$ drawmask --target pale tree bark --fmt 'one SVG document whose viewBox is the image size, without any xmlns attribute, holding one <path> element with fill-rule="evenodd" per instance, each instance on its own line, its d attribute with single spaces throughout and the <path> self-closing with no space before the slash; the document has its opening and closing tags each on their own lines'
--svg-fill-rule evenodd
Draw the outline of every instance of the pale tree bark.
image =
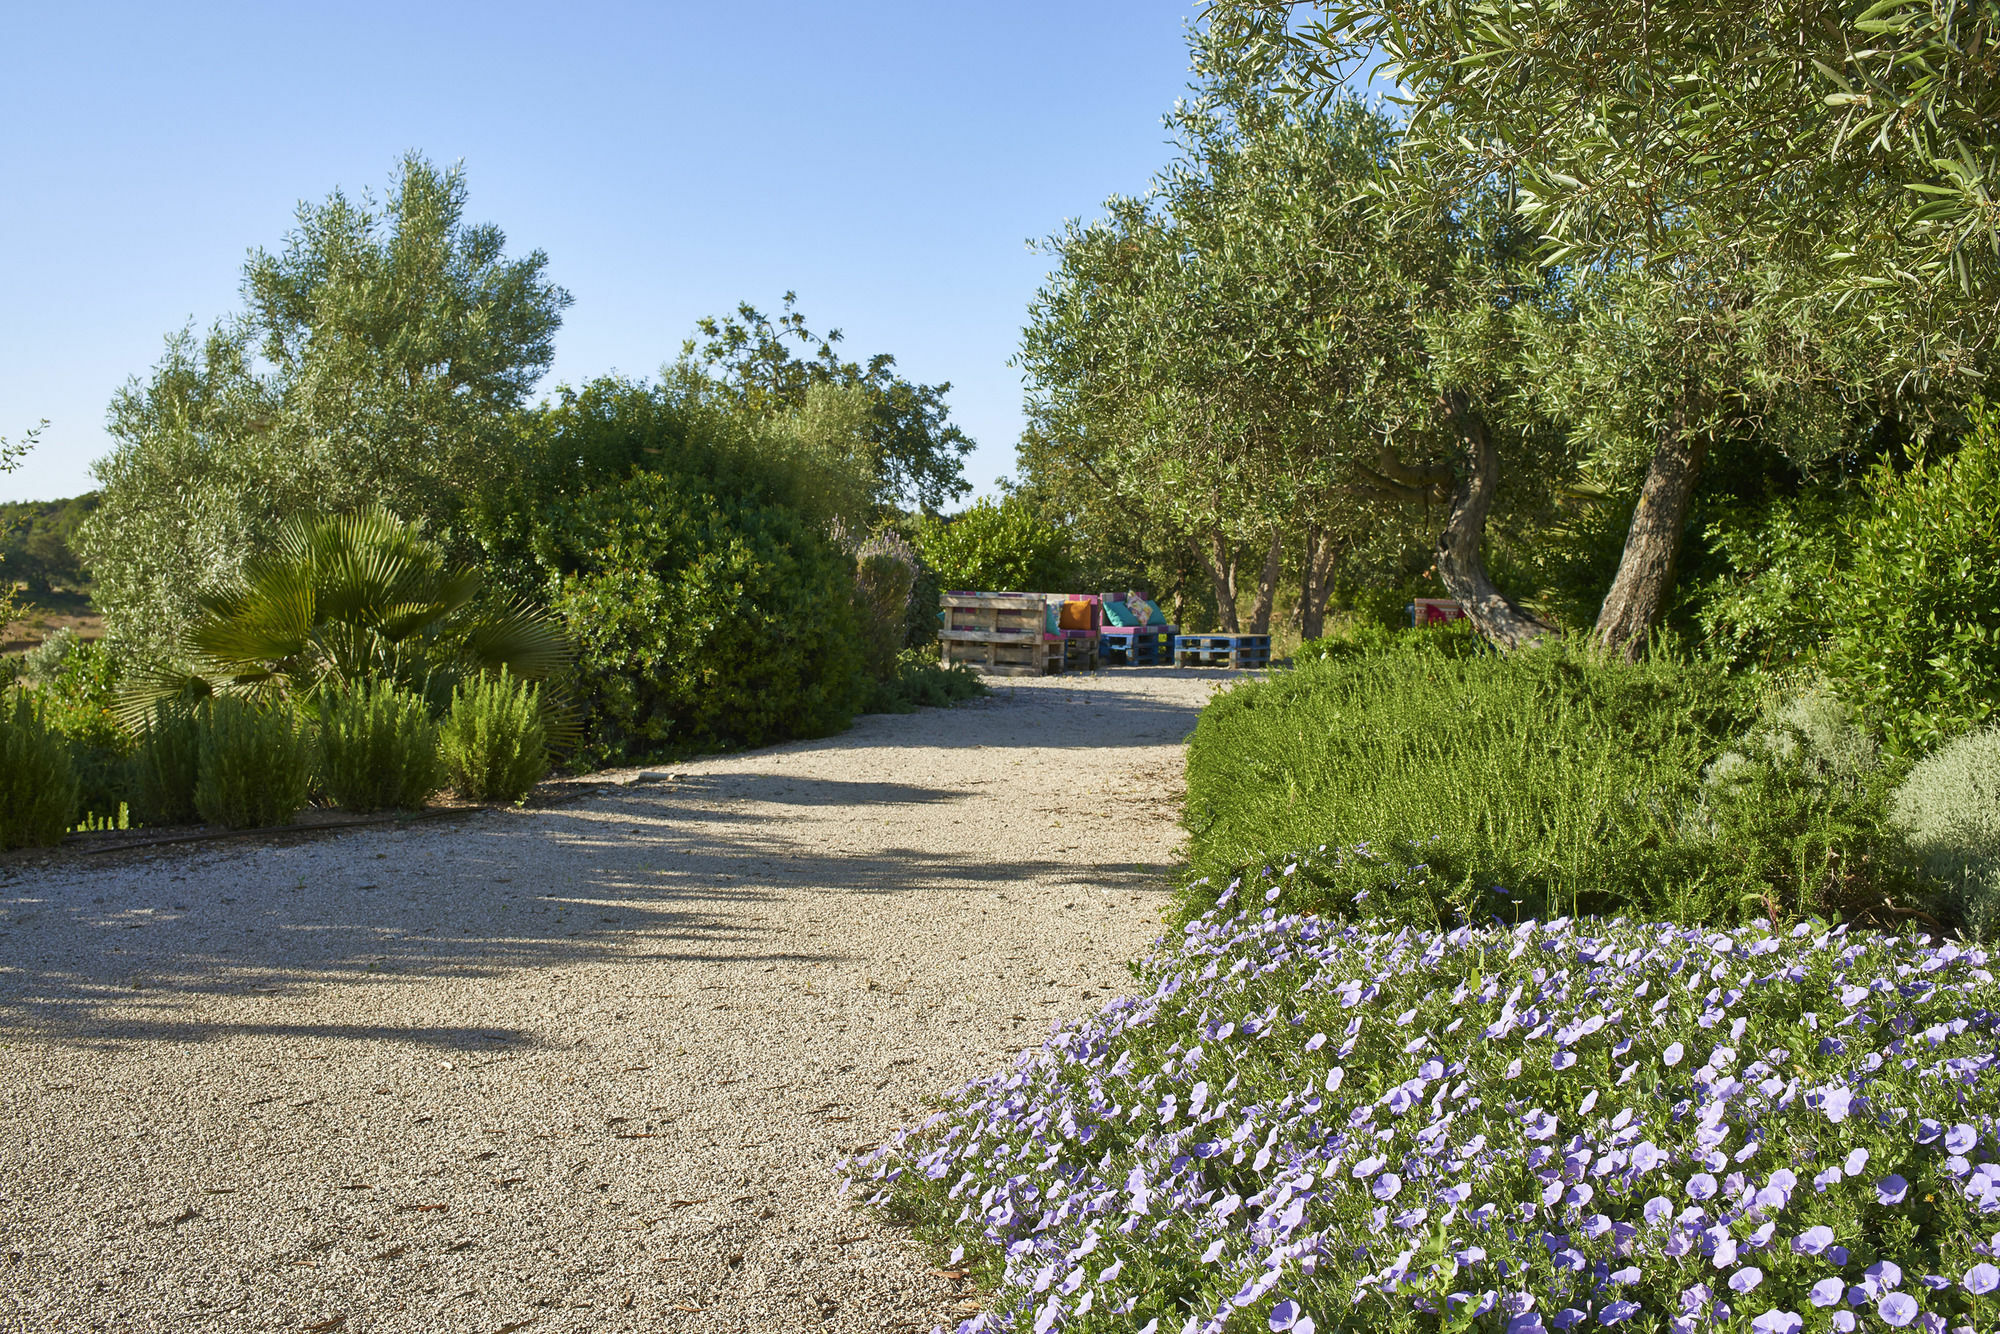
<svg viewBox="0 0 2000 1334">
<path fill-rule="evenodd" d="M 1233 546 L 1217 528 L 1208 533 L 1204 560 L 1213 588 L 1221 632 L 1231 634 L 1239 633 L 1236 597 L 1237 562 Z"/>
<path fill-rule="evenodd" d="M 1512 650 L 1532 643 L 1550 634 L 1550 626 L 1513 605 L 1492 583 L 1484 567 L 1481 548 L 1488 516 L 1497 493 L 1499 478 L 1499 454 L 1483 416 L 1471 407 L 1466 395 L 1455 393 L 1446 398 L 1447 411 L 1466 451 L 1466 464 L 1454 491 L 1447 520 L 1437 544 L 1437 569 L 1442 582 L 1481 635 L 1503 649 Z"/>
<path fill-rule="evenodd" d="M 1708 443 L 1706 434 L 1688 430 L 1685 401 L 1657 442 L 1614 580 L 1595 624 L 1595 635 L 1604 650 L 1635 661 L 1642 653 L 1673 586 L 1679 550 Z"/>
<path fill-rule="evenodd" d="M 1324 632 L 1325 613 L 1331 594 L 1331 578 L 1338 550 L 1330 534 L 1318 525 L 1307 524 L 1304 535 L 1304 553 L 1298 621 L 1302 637 L 1309 640 L 1320 637 Z"/>
<path fill-rule="evenodd" d="M 1273 528 L 1265 562 L 1261 573 L 1257 596 L 1252 608 L 1248 633 L 1259 635 L 1268 634 L 1271 613 L 1279 580 L 1282 572 L 1283 531 Z"/>
</svg>

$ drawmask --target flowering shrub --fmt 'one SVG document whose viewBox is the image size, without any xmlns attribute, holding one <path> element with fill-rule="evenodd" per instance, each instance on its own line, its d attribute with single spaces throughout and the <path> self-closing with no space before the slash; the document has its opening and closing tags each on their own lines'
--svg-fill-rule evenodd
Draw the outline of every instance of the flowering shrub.
<svg viewBox="0 0 2000 1334">
<path fill-rule="evenodd" d="M 975 1331 L 1425 1331 L 1748 1330 L 1761 1334 L 1885 1328 L 1991 1331 L 2000 1325 L 2000 1145 L 1996 1145 L 2000 991 L 1984 950 L 1802 925 L 1786 933 L 1563 920 L 1438 932 L 1381 930 L 1282 912 L 1281 873 L 1252 911 L 1235 908 L 1240 885 L 1135 972 L 1143 988 L 956 1095 L 949 1108 L 846 1166 L 867 1198 L 963 1244 L 997 1285 L 988 1310 L 958 1327 Z"/>
</svg>

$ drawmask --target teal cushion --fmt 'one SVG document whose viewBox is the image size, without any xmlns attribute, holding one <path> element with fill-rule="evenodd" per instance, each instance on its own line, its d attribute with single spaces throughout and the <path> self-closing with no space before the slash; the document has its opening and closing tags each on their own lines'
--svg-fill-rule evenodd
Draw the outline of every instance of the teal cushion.
<svg viewBox="0 0 2000 1334">
<path fill-rule="evenodd" d="M 1105 621 L 1110 625 L 1116 627 L 1129 627 L 1135 624 L 1131 610 L 1124 602 L 1106 601 L 1101 605 Z"/>
<path fill-rule="evenodd" d="M 1059 630 L 1059 611 L 1056 605 L 1048 603 L 1045 607 L 1045 629 L 1049 632 L 1055 632 Z"/>
<path fill-rule="evenodd" d="M 1148 602 L 1149 614 L 1145 623 L 1150 626 L 1163 626 L 1168 623 L 1163 611 L 1156 603 Z"/>
</svg>

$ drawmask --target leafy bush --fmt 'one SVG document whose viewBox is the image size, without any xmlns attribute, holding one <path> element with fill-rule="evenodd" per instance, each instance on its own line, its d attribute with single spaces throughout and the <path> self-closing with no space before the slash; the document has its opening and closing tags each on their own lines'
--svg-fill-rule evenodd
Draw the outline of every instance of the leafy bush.
<svg viewBox="0 0 2000 1334">
<path fill-rule="evenodd" d="M 1918 752 L 1993 716 L 2000 691 L 2000 413 L 1985 409 L 1955 455 L 1899 473 L 1884 464 L 1870 477 L 1870 511 L 1844 535 L 1850 546 L 1847 573 L 1828 594 L 1841 619 L 1822 657 L 1826 673 L 1849 689 L 1881 720 L 1892 746 Z"/>
<path fill-rule="evenodd" d="M 1990 1329 L 2000 1315 L 2000 1140 L 1999 990 L 1986 951 L 1800 925 L 1788 934 L 1561 921 L 1431 932 L 1370 930 L 1297 913 L 1283 871 L 1240 889 L 1256 913 L 1225 907 L 1188 925 L 1184 940 L 1134 969 L 1141 989 L 957 1093 L 937 1116 L 849 1164 L 850 1182 L 997 1284 L 989 1310 L 958 1327 L 974 1331 L 1425 1331 L 1531 1334 L 1616 1325 L 1655 1331 L 1854 1329 L 1851 1306 L 1874 1326 Z"/>
<path fill-rule="evenodd" d="M 1205 709 L 1189 746 L 1187 807 L 1193 869 L 1211 875 L 1321 843 L 1349 849 L 1348 866 L 1322 906 L 1433 926 L 1466 915 L 1620 911 L 1698 921 L 1734 911 L 1742 854 L 1719 855 L 1694 816 L 1703 766 L 1744 721 L 1736 696 L 1716 672 L 1663 658 L 1635 666 L 1601 660 L 1587 646 L 1559 643 L 1513 655 L 1459 656 L 1460 637 L 1437 633 L 1397 637 L 1391 649 L 1308 664 L 1264 681 L 1240 683 Z"/>
<path fill-rule="evenodd" d="M 873 684 L 863 711 L 870 713 L 910 713 L 921 707 L 947 707 L 989 694 L 989 688 L 979 674 L 963 664 L 940 665 L 936 649 L 905 649 L 898 657 L 894 675 L 887 681 Z"/>
<path fill-rule="evenodd" d="M 1892 825 L 1904 833 L 1926 870 L 1944 884 L 1942 907 L 1981 939 L 1990 939 L 2000 927 L 2000 726 L 1958 738 L 1916 764 L 1891 798 L 1889 813 Z"/>
<path fill-rule="evenodd" d="M 852 567 L 836 546 L 793 511 L 663 472 L 642 472 L 563 508 L 551 534 L 565 568 L 554 601 L 578 649 L 577 678 L 585 702 L 585 759 L 597 763 L 639 759 L 669 750 L 763 744 L 792 737 L 826 735 L 847 725 L 861 701 L 863 682 L 855 616 Z"/>
<path fill-rule="evenodd" d="M 195 709 L 174 706 L 164 701 L 156 705 L 152 721 L 142 733 L 132 756 L 131 806 L 134 820 L 146 825 L 176 825 L 192 823 L 199 817 L 194 798 L 198 782 L 202 730 L 200 718 Z"/>
<path fill-rule="evenodd" d="M 1067 533 L 1041 519 L 1019 498 L 1010 497 L 997 504 L 984 498 L 953 517 L 921 519 L 916 530 L 916 545 L 945 591 L 1063 591 L 1074 571 Z"/>
<path fill-rule="evenodd" d="M 307 804 L 313 766 L 309 737 L 286 704 L 264 707 L 239 698 L 226 696 L 213 699 L 202 713 L 194 806 L 204 821 L 232 829 L 286 825 Z"/>
<path fill-rule="evenodd" d="M 317 736 L 320 780 L 327 796 L 338 805 L 354 812 L 421 808 L 445 781 L 438 730 L 422 697 L 385 681 L 325 694 L 319 703 Z"/>
<path fill-rule="evenodd" d="M 2000 411 L 1982 408 L 1954 455 L 1916 462 L 1901 471 L 1884 462 L 1869 473 L 1860 498 L 1838 504 L 1818 498 L 1773 513 L 1758 527 L 1719 530 L 1712 538 L 1736 570 L 1709 588 L 1702 619 L 1712 647 L 1734 665 L 1813 667 L 1868 710 L 1893 752 L 1916 755 L 1992 716 L 2000 693 Z"/>
<path fill-rule="evenodd" d="M 70 742 L 78 787 L 78 819 L 115 827 L 129 796 L 129 756 L 133 740 L 116 713 L 120 679 L 113 657 L 101 642 L 83 640 L 66 631 L 52 636 L 28 656 L 35 660 L 28 670 L 29 679 L 36 682 L 45 721 Z"/>
<path fill-rule="evenodd" d="M 44 718 L 38 701 L 25 692 L 15 691 L 0 697 L 0 851 L 29 846 L 49 846 L 58 843 L 76 820 L 78 788 L 69 744 Z"/>
<path fill-rule="evenodd" d="M 454 692 L 451 709 L 438 734 L 438 748 L 453 787 L 462 796 L 475 802 L 520 802 L 548 771 L 547 736 L 535 685 L 509 676 L 504 670 L 463 683 Z"/>
</svg>

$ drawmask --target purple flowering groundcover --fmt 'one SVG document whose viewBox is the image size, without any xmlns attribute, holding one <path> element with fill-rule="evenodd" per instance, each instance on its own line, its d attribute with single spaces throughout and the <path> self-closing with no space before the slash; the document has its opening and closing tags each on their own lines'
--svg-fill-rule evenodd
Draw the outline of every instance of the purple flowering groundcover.
<svg viewBox="0 0 2000 1334">
<path fill-rule="evenodd" d="M 1984 950 L 1804 925 L 1785 933 L 1566 920 L 1439 932 L 1385 931 L 1266 909 L 1237 913 L 1224 903 L 1135 970 L 1143 988 L 953 1096 L 946 1110 L 846 1165 L 852 1189 L 968 1253 L 997 1283 L 987 1308 L 958 1331 L 1138 1331 L 1142 1334 L 1428 1330 L 1534 1334 L 1592 1329 L 1796 1331 L 2000 1330 L 2000 1143 L 1996 1138 L 1999 989 Z"/>
</svg>

